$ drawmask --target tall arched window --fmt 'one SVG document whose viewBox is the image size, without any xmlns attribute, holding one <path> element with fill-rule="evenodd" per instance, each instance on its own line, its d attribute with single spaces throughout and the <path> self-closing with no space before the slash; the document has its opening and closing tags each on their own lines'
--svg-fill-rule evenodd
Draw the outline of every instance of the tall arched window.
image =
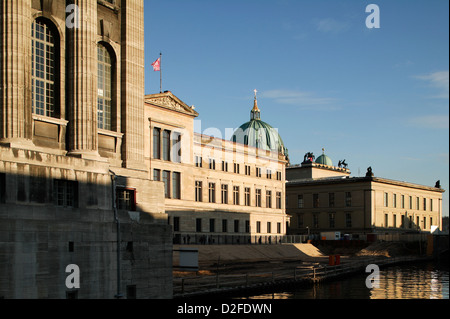
<svg viewBox="0 0 450 319">
<path fill-rule="evenodd" d="M 112 110 L 111 112 L 112 98 L 112 60 L 110 54 L 104 45 L 98 44 L 98 108 L 97 106 L 98 114 L 98 128 L 107 130 L 111 130 L 111 118 Z"/>
<path fill-rule="evenodd" d="M 32 105 L 33 113 L 36 114 L 51 117 L 58 117 L 59 115 L 57 104 L 57 83 L 58 79 L 57 60 L 57 36 L 51 27 L 43 20 L 38 19 L 33 22 L 32 27 Z"/>
</svg>

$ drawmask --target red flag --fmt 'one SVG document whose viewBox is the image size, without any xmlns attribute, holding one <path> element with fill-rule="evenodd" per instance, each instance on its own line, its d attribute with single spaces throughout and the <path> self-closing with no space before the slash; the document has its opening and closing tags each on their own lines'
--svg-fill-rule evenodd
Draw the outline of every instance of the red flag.
<svg viewBox="0 0 450 319">
<path fill-rule="evenodd" d="M 153 66 L 153 70 L 156 71 L 161 71 L 161 58 L 158 58 L 155 62 L 151 64 Z"/>
</svg>

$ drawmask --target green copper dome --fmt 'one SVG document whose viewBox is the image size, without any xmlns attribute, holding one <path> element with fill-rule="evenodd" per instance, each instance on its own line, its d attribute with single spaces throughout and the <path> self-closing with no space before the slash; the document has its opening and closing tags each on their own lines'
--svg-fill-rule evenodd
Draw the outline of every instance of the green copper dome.
<svg viewBox="0 0 450 319">
<path fill-rule="evenodd" d="M 257 105 L 256 95 L 255 97 L 254 106 L 251 112 L 251 120 L 240 126 L 234 133 L 231 140 L 235 142 L 254 147 L 269 151 L 282 153 L 287 156 L 287 150 L 282 139 L 277 130 L 267 123 L 260 119 L 260 111 Z"/>
<path fill-rule="evenodd" d="M 326 155 L 325 154 L 321 154 L 323 155 L 319 156 L 315 162 L 315 163 L 320 164 L 331 166 L 333 166 L 332 160 Z"/>
</svg>

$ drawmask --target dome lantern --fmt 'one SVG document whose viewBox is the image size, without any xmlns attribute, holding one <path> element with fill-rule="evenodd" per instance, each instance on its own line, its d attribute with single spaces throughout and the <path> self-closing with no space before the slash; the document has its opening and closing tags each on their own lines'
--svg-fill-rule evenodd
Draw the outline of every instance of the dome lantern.
<svg viewBox="0 0 450 319">
<path fill-rule="evenodd" d="M 260 120 L 261 118 L 260 111 L 257 104 L 257 92 L 258 92 L 255 88 L 254 92 L 255 94 L 254 101 L 254 105 L 252 110 L 251 111 L 251 120 Z"/>
</svg>

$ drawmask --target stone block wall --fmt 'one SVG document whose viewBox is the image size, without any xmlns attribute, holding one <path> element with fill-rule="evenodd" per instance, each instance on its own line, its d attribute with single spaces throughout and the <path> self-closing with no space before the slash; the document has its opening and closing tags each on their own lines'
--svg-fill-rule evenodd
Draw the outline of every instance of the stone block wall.
<svg viewBox="0 0 450 319">
<path fill-rule="evenodd" d="M 117 226 L 114 209 L 111 173 L 107 164 L 83 159 L 10 148 L 0 146 L 0 298 L 61 298 L 74 297 L 82 299 L 113 299 L 117 293 Z M 135 211 L 116 210 L 120 226 L 120 293 L 126 298 L 172 298 L 172 234 L 164 208 L 163 183 L 150 181 L 124 169 L 116 169 L 116 186 L 133 188 L 136 193 Z M 56 180 L 75 182 L 76 191 L 71 205 L 58 203 L 62 196 Z M 80 270 L 80 289 L 70 289 L 66 287 L 66 278 L 72 273 L 66 273 L 66 266 L 76 264 Z"/>
</svg>

